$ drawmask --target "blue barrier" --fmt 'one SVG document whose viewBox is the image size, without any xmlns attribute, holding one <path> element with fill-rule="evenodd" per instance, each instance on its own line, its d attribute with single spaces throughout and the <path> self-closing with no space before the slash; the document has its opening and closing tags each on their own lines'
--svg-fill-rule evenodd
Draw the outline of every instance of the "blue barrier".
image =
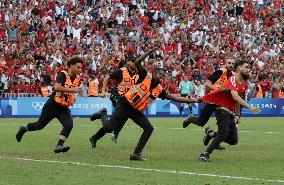
<svg viewBox="0 0 284 185">
<path fill-rule="evenodd" d="M 4 118 L 23 117 L 38 117 L 40 114 L 43 106 L 47 99 L 48 98 L 37 98 L 27 97 L 29 98 L 22 97 L 24 98 L 0 98 L 0 105 L 1 108 L 0 113 L 0 117 Z M 113 110 L 113 108 L 110 100 L 105 98 L 95 97 L 90 97 L 86 98 L 77 98 L 75 103 L 70 109 L 74 117 L 89 117 L 90 115 L 104 107 L 108 109 L 108 114 L 111 115 Z M 261 110 L 261 113 L 257 115 L 259 117 L 263 116 L 270 117 L 284 117 L 284 99 L 252 99 L 248 102 Z M 145 115 L 151 117 L 174 117 L 179 116 L 179 109 L 180 103 L 174 102 L 173 101 L 157 99 L 148 109 L 144 111 Z M 192 106 L 194 115 L 198 115 L 203 106 L 203 102 L 199 104 L 195 103 Z M 242 116 L 256 116 L 251 113 L 247 109 L 243 109 Z M 189 113 L 189 109 L 187 105 L 186 105 L 182 113 L 182 116 L 187 116 Z"/>
<path fill-rule="evenodd" d="M 22 98 L 4 98 L 0 99 L 0 105 L 1 109 L 0 116 L 3 117 L 9 118 L 10 117 L 37 117 L 40 115 L 42 108 L 47 100 L 49 98 L 36 98 L 30 97 L 26 98 L 24 97 Z M 113 109 L 111 101 L 109 99 L 96 97 L 89 97 L 87 98 L 76 98 L 76 103 L 72 106 L 70 108 L 71 112 L 74 117 L 85 117 L 89 116 L 102 108 L 107 108 L 109 114 L 111 114 Z"/>
</svg>

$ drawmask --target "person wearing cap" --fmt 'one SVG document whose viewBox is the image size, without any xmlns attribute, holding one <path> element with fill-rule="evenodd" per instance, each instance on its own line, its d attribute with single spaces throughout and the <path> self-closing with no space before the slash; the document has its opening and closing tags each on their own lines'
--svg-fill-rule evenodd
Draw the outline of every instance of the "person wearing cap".
<svg viewBox="0 0 284 185">
<path fill-rule="evenodd" d="M 179 97 L 175 95 L 170 94 L 163 89 L 160 83 L 162 82 L 166 75 L 165 69 L 161 68 L 155 68 L 152 73 L 145 70 L 141 65 L 137 68 L 139 77 L 135 85 L 119 99 L 116 107 L 109 120 L 107 117 L 107 111 L 102 109 L 100 112 L 99 111 L 101 120 L 103 126 L 97 132 L 97 133 L 89 138 L 93 149 L 94 147 L 95 149 L 97 141 L 103 137 L 107 133 L 111 133 L 122 124 L 123 124 L 130 118 L 139 126 L 144 130 L 135 149 L 132 155 L 130 155 L 130 160 L 140 161 L 144 161 L 145 159 L 141 154 L 154 129 L 151 123 L 148 119 L 143 113 L 143 110 L 147 109 L 153 101 L 154 101 L 158 98 L 171 100 L 184 103 L 189 103 L 196 102 L 196 99 L 190 99 L 187 97 Z"/>
<path fill-rule="evenodd" d="M 112 80 L 116 82 L 117 86 L 113 87 L 111 90 L 110 100 L 112 101 L 113 106 L 116 106 L 118 99 L 130 89 L 137 81 L 139 77 L 136 69 L 138 65 L 141 65 L 141 63 L 145 58 L 156 50 L 156 48 L 150 50 L 143 55 L 138 58 L 134 56 L 130 55 L 127 59 L 125 65 L 125 67 L 122 67 L 113 72 L 109 74 L 104 78 L 101 95 L 103 97 L 107 97 L 107 88 L 106 88 L 109 81 L 110 80 Z M 119 127 L 115 129 L 113 135 L 112 133 L 111 140 L 116 144 L 118 140 L 118 136 L 124 124 L 121 124 L 120 127 Z M 93 121 L 100 118 L 100 114 L 96 113 L 94 113 L 90 118 L 92 122 Z"/>
</svg>

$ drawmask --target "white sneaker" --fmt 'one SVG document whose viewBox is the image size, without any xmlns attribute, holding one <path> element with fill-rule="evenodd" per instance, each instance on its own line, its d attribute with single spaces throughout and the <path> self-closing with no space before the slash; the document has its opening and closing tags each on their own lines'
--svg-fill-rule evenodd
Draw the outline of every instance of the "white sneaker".
<svg viewBox="0 0 284 185">
<path fill-rule="evenodd" d="M 114 143 L 117 143 L 118 141 L 118 135 L 112 134 L 111 139 Z"/>
</svg>

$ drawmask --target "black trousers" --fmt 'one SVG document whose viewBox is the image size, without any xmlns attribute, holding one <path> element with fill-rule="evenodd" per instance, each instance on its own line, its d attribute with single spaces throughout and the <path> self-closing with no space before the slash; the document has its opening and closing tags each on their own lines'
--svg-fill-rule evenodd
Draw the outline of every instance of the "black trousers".
<svg viewBox="0 0 284 185">
<path fill-rule="evenodd" d="M 216 109 L 216 116 L 218 128 L 217 134 L 209 146 L 206 151 L 206 153 L 207 151 L 210 155 L 216 147 L 220 145 L 221 142 L 225 142 L 231 145 L 236 145 L 238 142 L 238 134 L 237 129 L 234 118 L 235 118 L 235 116 L 224 110 L 220 109 Z"/>
<path fill-rule="evenodd" d="M 193 122 L 194 124 L 199 126 L 202 127 L 207 123 L 210 118 L 212 114 L 216 109 L 218 106 L 219 105 L 211 104 L 206 104 L 203 110 L 202 110 L 200 115 L 198 116 L 200 117 L 194 117 Z"/>
<path fill-rule="evenodd" d="M 143 129 L 143 132 L 135 149 L 133 153 L 141 153 L 143 149 L 151 135 L 154 129 L 152 125 L 146 116 L 141 112 L 131 107 L 131 105 L 125 103 L 120 100 L 124 98 L 121 98 L 117 103 L 117 105 L 110 119 L 108 119 L 106 115 L 102 115 L 101 119 L 103 126 L 96 134 L 91 137 L 95 140 L 98 140 L 103 137 L 106 133 L 110 133 L 114 131 L 114 130 L 122 125 L 124 125 L 128 118 L 132 119 L 135 123 Z"/>
<path fill-rule="evenodd" d="M 110 99 L 112 103 L 112 104 L 115 108 L 117 105 L 118 100 L 122 97 L 118 94 L 118 92 L 117 88 L 113 88 L 111 91 Z M 114 130 L 113 134 L 115 135 L 119 135 L 120 132 L 125 124 L 125 121 L 123 124 L 119 124 Z"/>
<path fill-rule="evenodd" d="M 60 122 L 62 124 L 63 128 L 60 134 L 61 135 L 65 136 L 67 138 L 71 132 L 71 131 L 73 127 L 73 120 L 72 118 L 70 109 L 68 107 L 62 106 L 56 102 L 55 101 L 53 98 L 49 98 L 43 107 L 41 114 L 37 122 L 31 123 L 30 122 L 27 126 L 28 131 L 34 131 L 43 129 L 52 119 L 57 118 Z"/>
</svg>

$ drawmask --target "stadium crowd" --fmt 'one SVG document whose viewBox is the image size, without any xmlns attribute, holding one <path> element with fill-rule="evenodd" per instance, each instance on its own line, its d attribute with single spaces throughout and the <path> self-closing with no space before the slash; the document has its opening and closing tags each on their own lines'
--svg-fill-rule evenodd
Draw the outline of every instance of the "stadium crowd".
<svg viewBox="0 0 284 185">
<path fill-rule="evenodd" d="M 142 64 L 150 71 L 156 67 L 161 67 L 167 69 L 168 77 L 163 84 L 165 89 L 174 95 L 179 93 L 179 83 L 187 76 L 192 85 L 192 96 L 202 96 L 205 92 L 204 81 L 208 76 L 221 67 L 225 58 L 229 57 L 249 61 L 251 68 L 249 97 L 261 97 L 272 98 L 283 97 L 284 91 L 284 33 L 283 22 L 284 8 L 281 0 L 164 0 L 59 0 L 8 0 L 0 2 L 0 95 L 7 96 L 46 96 L 52 92 L 52 86 L 59 70 L 66 69 L 66 61 L 75 54 L 84 58 L 83 72 L 81 76 L 82 82 L 83 96 L 87 96 L 100 91 L 103 79 L 106 74 L 121 66 L 126 58 L 131 55 L 139 56 L 155 45 L 161 45 L 160 49 L 146 59 Z M 88 88 L 91 81 L 95 82 L 96 87 Z"/>
</svg>

